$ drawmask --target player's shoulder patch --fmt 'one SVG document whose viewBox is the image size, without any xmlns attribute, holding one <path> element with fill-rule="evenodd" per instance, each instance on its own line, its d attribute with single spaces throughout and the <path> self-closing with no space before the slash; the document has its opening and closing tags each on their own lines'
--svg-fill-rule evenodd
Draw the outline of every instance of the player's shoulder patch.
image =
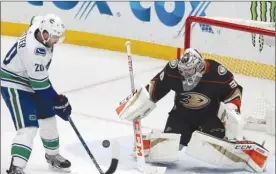
<svg viewBox="0 0 276 174">
<path fill-rule="evenodd" d="M 46 56 L 46 49 L 42 47 L 39 47 L 35 48 L 35 55 L 44 56 L 42 57 Z"/>
<path fill-rule="evenodd" d="M 173 69 L 177 67 L 178 63 L 178 59 L 174 60 L 173 60 L 169 62 L 169 66 Z"/>
<path fill-rule="evenodd" d="M 163 71 L 161 72 L 159 78 L 160 76 L 160 80 L 161 82 L 164 78 L 165 72 Z"/>
<path fill-rule="evenodd" d="M 219 65 L 218 68 L 218 74 L 221 75 L 225 75 L 227 72 L 226 66 L 225 68 L 223 65 Z"/>
</svg>

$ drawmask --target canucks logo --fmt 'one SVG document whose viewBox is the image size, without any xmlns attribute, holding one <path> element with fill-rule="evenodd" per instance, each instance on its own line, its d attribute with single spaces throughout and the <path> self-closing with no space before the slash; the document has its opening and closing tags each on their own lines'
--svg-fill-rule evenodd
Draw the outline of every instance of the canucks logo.
<svg viewBox="0 0 276 174">
<path fill-rule="evenodd" d="M 251 13 L 251 20 L 266 22 L 275 22 L 275 17 L 276 11 L 275 10 L 276 5 L 276 1 L 253 1 L 252 0 L 250 9 Z M 259 37 L 257 37 L 257 34 L 252 34 L 252 43 L 255 48 L 257 44 L 256 42 L 258 42 L 259 49 L 260 53 L 263 49 L 264 41 L 264 37 L 263 35 L 259 35 Z"/>
<path fill-rule="evenodd" d="M 35 50 L 35 54 L 38 55 L 42 56 L 46 56 L 46 49 L 44 48 L 36 48 Z"/>
<path fill-rule="evenodd" d="M 36 120 L 36 116 L 34 115 L 29 115 L 29 119 L 32 121 L 35 121 Z"/>
</svg>

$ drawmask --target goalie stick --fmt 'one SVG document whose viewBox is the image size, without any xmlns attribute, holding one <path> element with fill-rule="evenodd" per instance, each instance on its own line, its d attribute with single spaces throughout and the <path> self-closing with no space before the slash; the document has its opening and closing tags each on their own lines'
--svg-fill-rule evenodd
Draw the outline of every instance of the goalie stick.
<svg viewBox="0 0 276 174">
<path fill-rule="evenodd" d="M 166 167 L 164 167 L 152 166 L 145 163 L 145 160 L 143 142 L 142 135 L 141 122 L 140 118 L 136 118 L 133 122 L 134 134 L 134 139 L 136 151 L 137 161 L 138 168 L 142 173 L 147 174 L 164 174 L 166 170 Z M 131 45 L 130 41 L 128 41 L 125 43 L 127 50 L 128 62 L 130 79 L 131 87 L 131 92 L 134 93 L 135 91 L 134 79 L 133 74 L 132 58 L 131 51 Z"/>
<path fill-rule="evenodd" d="M 87 152 L 89 156 L 98 170 L 100 174 L 113 174 L 116 170 L 118 165 L 119 153 L 119 146 L 117 142 L 115 141 L 112 142 L 112 158 L 110 166 L 106 172 L 103 172 L 95 158 L 92 154 L 84 140 L 80 134 L 73 121 L 71 117 L 69 117 L 69 121 L 72 127 L 77 135 L 83 146 Z"/>
</svg>

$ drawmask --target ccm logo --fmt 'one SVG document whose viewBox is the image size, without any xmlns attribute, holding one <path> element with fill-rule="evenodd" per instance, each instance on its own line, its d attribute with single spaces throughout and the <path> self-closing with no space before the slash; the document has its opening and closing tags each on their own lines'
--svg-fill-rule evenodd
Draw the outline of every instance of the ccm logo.
<svg viewBox="0 0 276 174">
<path fill-rule="evenodd" d="M 236 144 L 235 149 L 245 150 L 249 150 L 253 149 L 252 145 L 237 145 Z"/>
<path fill-rule="evenodd" d="M 137 151 L 137 155 L 139 156 L 143 156 L 142 145 L 142 141 L 144 141 L 140 138 L 142 137 L 140 130 L 141 124 L 140 126 L 140 121 L 137 121 L 137 119 L 134 123 L 135 133 L 136 145 Z"/>
</svg>

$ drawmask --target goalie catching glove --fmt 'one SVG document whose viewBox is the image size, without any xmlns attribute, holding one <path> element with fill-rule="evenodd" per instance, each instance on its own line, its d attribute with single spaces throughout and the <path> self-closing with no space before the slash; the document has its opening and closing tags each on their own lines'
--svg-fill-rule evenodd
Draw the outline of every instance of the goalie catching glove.
<svg viewBox="0 0 276 174">
<path fill-rule="evenodd" d="M 225 129 L 225 135 L 230 141 L 230 139 L 234 140 L 234 139 L 238 140 L 242 140 L 242 133 L 245 122 L 243 115 L 241 115 L 238 111 L 237 106 L 231 103 L 226 103 L 228 104 L 221 103 L 221 107 L 223 111 L 222 113 L 218 113 L 218 116 L 221 121 L 224 125 Z"/>
<path fill-rule="evenodd" d="M 150 96 L 146 88 L 144 87 L 142 87 L 138 90 L 137 90 L 132 94 L 127 97 L 127 98 L 120 102 L 119 106 L 116 109 L 116 111 L 119 116 L 122 120 L 125 120 L 132 121 L 139 118 L 141 119 L 147 116 L 156 106 L 156 105 L 150 98 Z"/>
</svg>

